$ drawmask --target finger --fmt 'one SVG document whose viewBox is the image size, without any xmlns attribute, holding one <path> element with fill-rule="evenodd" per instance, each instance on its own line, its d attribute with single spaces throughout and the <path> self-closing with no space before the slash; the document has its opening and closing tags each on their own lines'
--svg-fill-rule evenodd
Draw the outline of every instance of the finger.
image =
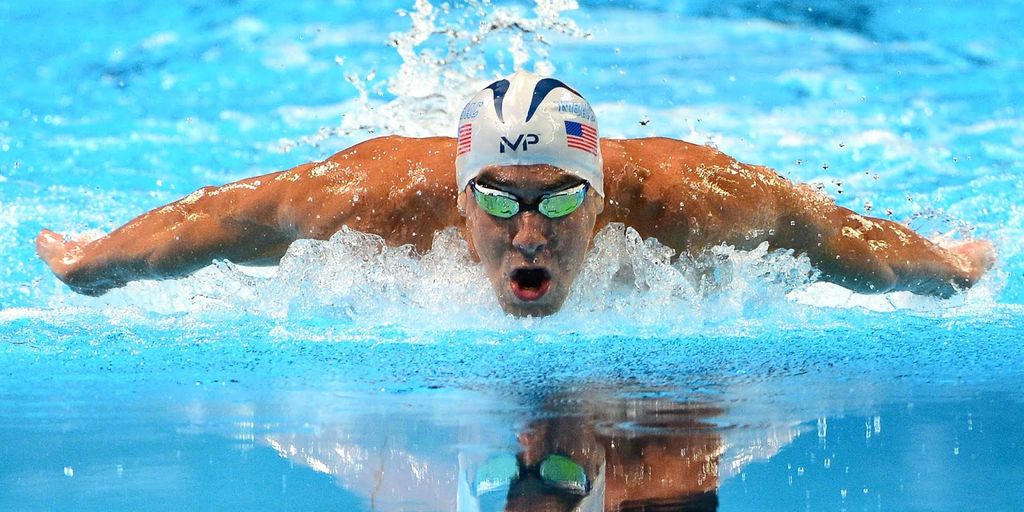
<svg viewBox="0 0 1024 512">
<path fill-rule="evenodd" d="M 52 266 L 52 262 L 66 253 L 65 243 L 62 236 L 48 229 L 44 229 L 36 236 L 36 250 L 38 255 L 45 261 Z"/>
</svg>

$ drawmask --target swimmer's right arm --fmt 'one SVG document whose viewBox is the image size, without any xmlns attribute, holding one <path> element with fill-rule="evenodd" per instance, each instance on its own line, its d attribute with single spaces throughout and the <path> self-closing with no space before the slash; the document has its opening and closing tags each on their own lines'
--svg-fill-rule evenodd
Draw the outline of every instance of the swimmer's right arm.
<svg viewBox="0 0 1024 512">
<path fill-rule="evenodd" d="M 456 209 L 437 205 L 455 203 L 452 158 L 455 139 L 444 137 L 417 139 L 389 136 L 368 140 L 346 149 L 321 162 L 305 164 L 289 170 L 246 179 L 218 187 L 205 187 L 178 201 L 150 211 L 101 238 L 87 242 L 71 240 L 49 230 L 42 230 L 36 238 L 37 253 L 61 280 L 78 293 L 98 295 L 137 279 L 163 279 L 187 275 L 219 259 L 254 265 L 277 264 L 291 243 L 300 238 L 326 240 L 345 225 L 364 232 L 380 234 L 391 245 L 413 244 L 422 251 L 429 247 L 434 231 L 454 225 L 461 219 Z"/>
<path fill-rule="evenodd" d="M 134 280 L 171 278 L 189 274 L 219 258 L 254 265 L 277 263 L 289 244 L 300 236 L 299 232 L 282 219 L 282 211 L 290 195 L 305 194 L 310 185 L 299 186 L 289 181 L 289 177 L 305 173 L 314 164 L 307 164 L 290 170 L 242 180 L 219 187 L 204 187 L 182 199 L 139 216 L 105 236 L 91 241 L 67 240 L 61 235 L 47 229 L 41 230 L 36 239 L 37 253 L 49 266 L 56 276 L 76 292 L 89 295 L 99 295 Z"/>
</svg>

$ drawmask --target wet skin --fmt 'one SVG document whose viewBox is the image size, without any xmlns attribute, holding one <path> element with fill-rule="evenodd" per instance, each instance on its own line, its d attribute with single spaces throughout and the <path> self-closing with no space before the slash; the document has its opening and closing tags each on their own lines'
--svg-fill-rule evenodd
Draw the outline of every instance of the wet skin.
<svg viewBox="0 0 1024 512">
<path fill-rule="evenodd" d="M 560 309 L 582 267 L 598 215 L 603 209 L 603 199 L 590 189 L 581 207 L 564 217 L 549 219 L 535 210 L 521 211 L 515 216 L 505 219 L 490 215 L 480 208 L 468 186 L 459 196 L 458 207 L 464 214 L 472 252 L 482 264 L 503 309 L 517 316 L 546 316 Z M 535 204 L 542 196 L 581 183 L 580 179 L 557 168 L 545 165 L 505 166 L 487 168 L 477 179 L 477 183 L 513 194 L 526 204 Z"/>
<path fill-rule="evenodd" d="M 771 249 L 788 249 L 807 256 L 820 272 L 820 278 L 863 293 L 902 291 L 946 297 L 974 285 L 995 261 L 991 244 L 980 239 L 944 249 L 897 222 L 858 215 L 805 185 L 794 184 L 769 168 L 742 163 L 714 149 L 668 138 L 600 140 L 604 161 L 604 210 L 590 195 L 577 217 L 550 222 L 531 211 L 501 222 L 478 215 L 455 184 L 455 140 L 444 136 L 419 139 L 391 136 L 365 141 L 323 160 L 217 187 L 205 187 L 180 200 L 142 215 L 95 241 L 70 239 L 44 228 L 36 238 L 36 251 L 58 278 L 80 293 L 98 295 L 133 280 L 171 278 L 189 274 L 219 258 L 247 264 L 275 264 L 293 241 L 302 238 L 327 239 L 342 227 L 379 235 L 391 246 L 410 244 L 422 252 L 430 248 L 434 232 L 455 225 L 471 243 L 488 272 L 502 306 L 512 314 L 549 314 L 558 310 L 579 268 L 578 258 L 595 231 L 614 221 L 635 228 L 642 237 L 652 237 L 681 254 L 697 257 L 711 246 L 726 244 L 747 250 L 766 242 Z M 511 296 L 505 282 L 511 271 L 528 264 L 533 251 L 553 270 L 549 290 L 532 302 Z M 504 180 L 528 201 L 554 183 L 530 184 L 506 171 L 489 177 Z M 461 195 L 464 216 L 455 206 Z"/>
</svg>

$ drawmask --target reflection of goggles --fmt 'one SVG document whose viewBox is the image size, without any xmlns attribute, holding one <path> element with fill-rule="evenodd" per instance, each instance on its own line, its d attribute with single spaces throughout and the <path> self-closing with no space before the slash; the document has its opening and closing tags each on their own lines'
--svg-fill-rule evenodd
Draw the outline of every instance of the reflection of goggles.
<svg viewBox="0 0 1024 512">
<path fill-rule="evenodd" d="M 520 211 L 536 210 L 546 217 L 553 219 L 569 215 L 581 205 L 585 199 L 588 183 L 584 182 L 564 190 L 557 192 L 543 195 L 536 204 L 527 204 L 513 194 L 501 190 L 490 188 L 477 184 L 474 179 L 470 183 L 476 202 L 484 211 L 493 216 L 506 219 L 514 216 Z"/>
<path fill-rule="evenodd" d="M 568 457 L 556 454 L 548 455 L 537 465 L 527 467 L 520 464 L 515 455 L 507 454 L 494 456 L 478 469 L 472 489 L 473 495 L 478 497 L 494 492 L 507 492 L 513 483 L 533 472 L 547 486 L 577 496 L 586 496 L 590 490 L 589 480 L 583 467 Z"/>
</svg>

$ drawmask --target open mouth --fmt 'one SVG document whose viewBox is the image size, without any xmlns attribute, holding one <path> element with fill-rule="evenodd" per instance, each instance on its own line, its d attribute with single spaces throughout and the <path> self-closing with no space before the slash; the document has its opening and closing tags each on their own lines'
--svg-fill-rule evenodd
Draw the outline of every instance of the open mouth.
<svg viewBox="0 0 1024 512">
<path fill-rule="evenodd" d="M 521 268 L 512 272 L 510 276 L 510 286 L 513 293 L 519 300 L 526 301 L 536 301 L 545 295 L 549 288 L 551 278 L 549 273 L 546 269 L 540 268 L 531 269 Z"/>
</svg>

